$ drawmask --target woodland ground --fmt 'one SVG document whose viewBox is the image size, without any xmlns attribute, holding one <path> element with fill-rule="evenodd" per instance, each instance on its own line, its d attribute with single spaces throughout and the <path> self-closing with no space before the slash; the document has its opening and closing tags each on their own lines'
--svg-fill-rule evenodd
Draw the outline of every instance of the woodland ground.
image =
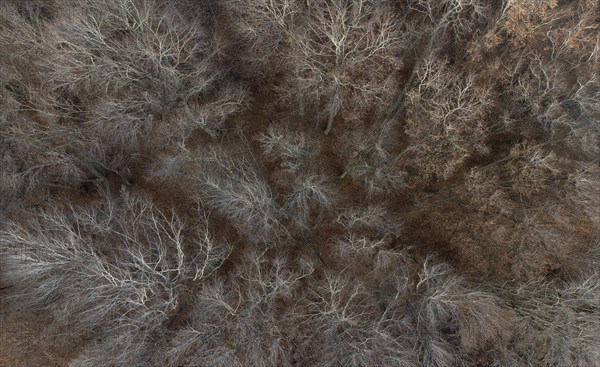
<svg viewBox="0 0 600 367">
<path fill-rule="evenodd" d="M 226 0 L 222 1 L 98 0 L 9 0 L 0 2 L 0 234 L 0 366 L 484 366 L 600 366 L 600 146 L 599 9 L 596 1 L 362 0 Z"/>
</svg>

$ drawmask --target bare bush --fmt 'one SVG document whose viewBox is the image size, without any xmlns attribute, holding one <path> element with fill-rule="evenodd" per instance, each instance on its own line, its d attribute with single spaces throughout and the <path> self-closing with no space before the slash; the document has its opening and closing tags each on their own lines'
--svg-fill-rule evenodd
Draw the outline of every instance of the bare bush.
<svg viewBox="0 0 600 367">
<path fill-rule="evenodd" d="M 376 335 L 372 332 L 373 317 L 377 315 L 375 302 L 367 291 L 358 283 L 349 282 L 342 278 L 328 274 L 323 282 L 317 289 L 312 297 L 314 301 L 310 301 L 306 309 L 309 326 L 322 339 L 318 341 L 312 340 L 313 353 L 306 353 L 307 358 L 311 354 L 327 365 L 338 366 L 336 365 L 359 366 L 379 364 L 376 351 L 369 347 L 369 339 Z"/>
<path fill-rule="evenodd" d="M 587 177 L 586 190 L 593 190 L 595 180 L 588 170 L 590 166 L 570 159 L 557 150 L 550 149 L 546 144 L 525 143 L 513 146 L 509 154 L 503 158 L 482 167 L 473 168 L 463 183 L 449 190 L 449 196 L 440 197 L 436 195 L 422 196 L 421 207 L 438 211 L 437 218 L 441 224 L 459 215 L 467 219 L 450 224 L 455 229 L 460 225 L 459 235 L 452 238 L 453 246 L 466 254 L 472 254 L 487 246 L 506 249 L 497 254 L 479 258 L 477 263 L 487 263 L 482 269 L 487 273 L 499 276 L 510 273 L 511 277 L 523 280 L 545 276 L 554 269 L 574 269 L 572 251 L 576 248 L 593 244 L 598 233 L 595 216 L 584 196 L 577 193 L 577 177 L 582 174 Z M 517 259 L 510 254 L 521 254 Z"/>
<path fill-rule="evenodd" d="M 338 239 L 335 243 L 342 259 L 354 258 L 352 257 L 361 258 L 370 258 L 381 250 L 389 245 L 389 241 L 384 238 L 382 239 L 372 239 L 365 236 L 361 236 L 353 233 L 349 235 Z"/>
<path fill-rule="evenodd" d="M 192 152 L 186 149 L 178 149 L 175 153 L 167 152 L 157 156 L 153 163 L 147 169 L 144 176 L 149 182 L 158 183 L 164 183 L 173 180 L 178 180 L 191 186 L 192 182 L 190 175 L 185 175 L 194 168 Z"/>
<path fill-rule="evenodd" d="M 382 206 L 370 206 L 366 207 L 356 207 L 345 210 L 340 213 L 336 219 L 336 223 L 340 224 L 344 229 L 344 233 L 332 239 L 333 250 L 337 256 L 338 261 L 349 266 L 364 269 L 361 271 L 376 269 L 380 266 L 378 257 L 387 251 L 400 234 L 402 226 L 395 219 L 392 213 L 390 213 Z"/>
</svg>

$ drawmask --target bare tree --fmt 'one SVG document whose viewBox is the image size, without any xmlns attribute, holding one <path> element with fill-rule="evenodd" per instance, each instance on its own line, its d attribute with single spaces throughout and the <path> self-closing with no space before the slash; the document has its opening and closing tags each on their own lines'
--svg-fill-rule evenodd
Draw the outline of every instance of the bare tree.
<svg viewBox="0 0 600 367">
<path fill-rule="evenodd" d="M 0 0 L 0 164 L 0 241 L 1 316 L 37 312 L 49 323 L 43 332 L 55 349 L 67 343 L 78 348 L 67 355 L 71 366 L 410 366 L 590 366 L 600 364 L 599 198 L 600 104 L 598 9 L 597 1 L 369 0 L 63 0 Z M 320 133 L 330 134 L 337 122 L 345 126 L 333 137 Z"/>
<path fill-rule="evenodd" d="M 0 44 L 13 50 L 14 57 L 3 58 L 0 66 L 2 95 L 12 106 L 4 111 L 0 120 L 2 141 L 17 168 L 13 182 L 20 181 L 22 190 L 28 192 L 35 188 L 83 189 L 110 183 L 130 184 L 134 164 L 140 164 L 140 154 L 157 146 L 178 144 L 185 147 L 194 129 L 201 128 L 214 138 L 221 136 L 225 118 L 245 106 L 247 90 L 237 83 L 223 81 L 224 73 L 215 64 L 219 47 L 214 37 L 203 28 L 201 18 L 184 16 L 175 5 L 137 0 L 115 0 L 106 2 L 62 3 L 70 11 L 59 11 L 51 22 L 30 24 L 19 21 L 22 17 L 17 5 L 3 4 Z M 19 57 L 27 57 L 32 63 L 27 67 L 19 63 Z"/>
<path fill-rule="evenodd" d="M 41 65 L 50 70 L 50 77 L 55 87 L 69 90 L 76 94 L 86 105 L 86 121 L 91 128 L 110 138 L 124 143 L 143 135 L 148 136 L 154 126 L 173 110 L 189 107 L 190 102 L 199 97 L 209 100 L 223 76 L 222 70 L 214 65 L 220 48 L 217 39 L 203 28 L 201 19 L 186 17 L 173 5 L 149 1 L 127 0 L 113 0 L 101 3 L 91 3 L 73 8 L 69 17 L 64 17 L 45 35 L 49 58 Z M 229 102 L 217 108 L 222 114 L 222 109 L 238 105 L 243 97 L 237 92 L 222 93 L 219 102 Z M 203 118 L 189 118 L 183 129 L 204 124 Z M 176 126 L 171 125 L 169 130 L 163 128 L 164 135 L 177 133 Z"/>
<path fill-rule="evenodd" d="M 259 366 L 276 365 L 286 366 L 291 365 L 291 343 L 294 333 L 286 328 L 295 322 L 293 314 L 289 314 L 284 305 L 293 301 L 293 296 L 300 287 L 300 281 L 311 274 L 313 270 L 311 263 L 303 262 L 293 269 L 282 256 L 269 257 L 264 250 L 248 252 L 245 256 L 244 261 L 233 273 L 231 277 L 216 280 L 199 292 L 195 307 L 197 311 L 190 326 L 177 333 L 171 352 L 173 366 L 183 362 L 192 365 L 238 366 L 253 365 Z"/>
<path fill-rule="evenodd" d="M 451 32 L 456 36 L 460 37 L 470 33 L 476 25 L 488 17 L 488 8 L 486 3 L 480 0 L 443 0 L 439 1 L 429 0 L 409 0 L 409 7 L 422 14 L 429 19 L 430 22 L 440 31 L 444 33 Z"/>
<path fill-rule="evenodd" d="M 347 229 L 365 234 L 375 235 L 381 237 L 385 237 L 389 236 L 394 237 L 399 235 L 402 228 L 402 226 L 385 207 L 372 205 L 365 207 L 354 207 L 346 210 L 339 215 L 336 221 Z"/>
<path fill-rule="evenodd" d="M 327 180 L 324 176 L 314 175 L 305 177 L 301 176 L 295 181 L 294 186 L 290 194 L 286 196 L 283 208 L 294 222 L 298 228 L 305 228 L 309 223 L 310 216 L 315 215 L 318 222 L 326 212 L 331 210 L 336 200 L 336 195 L 331 184 Z"/>
<path fill-rule="evenodd" d="M 538 53 L 533 52 L 522 56 L 519 64 L 527 65 L 525 70 L 521 72 L 514 66 L 507 70 L 507 76 L 514 80 L 512 91 L 516 100 L 527 108 L 527 113 L 531 113 L 539 123 L 538 129 L 542 129 L 556 142 L 576 152 L 585 154 L 591 157 L 597 157 L 600 138 L 600 132 L 597 125 L 590 123 L 600 117 L 600 109 L 595 101 L 600 97 L 599 87 L 600 81 L 597 75 L 589 69 L 583 68 L 579 72 L 575 83 L 566 79 L 571 64 L 559 62 L 563 60 L 547 60 Z"/>
<path fill-rule="evenodd" d="M 406 132 L 410 138 L 409 144 L 398 159 L 418 165 L 421 176 L 435 175 L 439 178 L 448 178 L 458 170 L 471 155 L 488 153 L 489 149 L 486 142 L 486 138 L 492 126 L 486 121 L 486 116 L 493 104 L 491 86 L 472 73 L 454 74 L 448 68 L 443 61 L 427 58 L 417 72 L 416 83 L 408 93 L 409 102 L 407 107 Z"/>
<path fill-rule="evenodd" d="M 287 62 L 282 64 L 280 57 L 283 45 L 286 41 L 289 32 L 305 9 L 302 2 L 298 0 L 285 0 L 281 1 L 263 0 L 244 1 L 240 0 L 230 0 L 221 3 L 227 18 L 225 33 L 235 35 L 234 43 L 236 55 L 241 59 L 242 64 L 239 68 L 245 73 L 251 72 L 251 75 L 272 75 L 277 72 L 293 66 Z"/>
<path fill-rule="evenodd" d="M 289 127 L 281 126 L 272 126 L 264 133 L 260 134 L 257 140 L 260 144 L 264 155 L 268 158 L 278 163 L 281 168 L 294 174 L 305 170 L 310 167 L 311 161 L 317 157 L 321 151 L 321 147 L 316 140 L 318 139 L 303 132 L 291 130 Z"/>
<path fill-rule="evenodd" d="M 330 132 L 335 118 L 341 110 L 348 113 L 343 118 L 363 117 L 374 101 L 384 105 L 394 91 L 399 63 L 396 57 L 400 42 L 400 24 L 389 3 L 367 0 L 349 2 L 345 0 L 327 1 L 307 1 L 289 0 L 277 2 L 266 0 L 249 2 L 235 1 L 228 2 L 226 6 L 232 14 L 242 18 L 241 22 L 237 22 L 237 31 L 251 47 L 253 55 L 266 58 L 278 55 L 278 60 L 285 59 L 283 70 L 287 72 L 281 91 L 286 100 L 300 104 L 299 109 L 301 116 L 305 108 L 304 104 L 308 102 L 327 115 L 326 135 Z M 279 60 L 278 64 L 270 63 L 270 67 L 280 70 L 282 66 Z"/>
<path fill-rule="evenodd" d="M 399 62 L 395 56 L 400 43 L 399 23 L 387 3 L 365 0 L 351 2 L 337 0 L 332 2 L 322 1 L 311 1 L 305 26 L 295 28 L 289 32 L 291 56 L 295 62 L 294 78 L 290 80 L 294 96 L 317 94 L 324 102 L 327 118 L 326 135 L 331 131 L 334 120 L 340 111 L 348 112 L 344 118 L 354 118 L 364 115 L 364 111 L 375 101 L 379 104 L 385 104 L 390 98 L 390 94 L 394 92 Z"/>
<path fill-rule="evenodd" d="M 385 119 L 370 126 L 364 131 L 355 132 L 344 138 L 344 146 L 341 150 L 341 157 L 346 160 L 346 166 L 340 178 L 348 176 L 362 185 L 369 197 L 385 194 L 393 194 L 408 186 L 407 173 L 401 165 L 404 152 L 398 144 L 400 140 L 399 125 L 397 121 L 392 119 Z"/>
<path fill-rule="evenodd" d="M 249 240 L 253 242 L 261 242 L 266 244 L 286 236 L 286 228 L 282 225 L 283 213 L 270 187 L 263 176 L 257 163 L 246 151 L 235 155 L 226 152 L 220 149 L 214 149 L 199 162 L 202 166 L 198 167 L 202 173 L 197 183 L 198 196 L 202 200 L 206 200 L 207 204 L 232 221 L 242 234 L 247 235 Z"/>
<path fill-rule="evenodd" d="M 372 296 L 362 284 L 350 281 L 340 276 L 326 274 L 322 282 L 311 289 L 311 293 L 307 294 L 307 304 L 304 309 L 306 320 L 305 330 L 304 364 L 315 365 L 322 363 L 328 366 L 336 366 L 343 365 L 350 366 L 383 365 L 386 357 L 378 348 L 377 342 L 385 340 L 379 340 L 380 335 L 373 329 L 378 314 L 377 305 Z M 396 355 L 404 352 L 400 349 L 395 352 Z"/>
<path fill-rule="evenodd" d="M 184 283 L 204 279 L 214 273 L 228 256 L 229 250 L 226 245 L 215 243 L 203 227 L 198 227 L 199 235 L 190 235 L 182 219 L 174 214 L 164 214 L 145 197 L 123 193 L 120 202 L 110 197 L 103 203 L 81 208 L 68 208 L 65 212 L 55 207 L 31 217 L 23 224 L 8 222 L 1 236 L 3 276 L 18 288 L 13 300 L 14 304 L 34 310 L 50 309 L 56 319 L 56 325 L 65 324 L 75 337 L 87 332 L 92 327 L 96 327 L 101 338 L 124 329 L 141 342 L 172 316 L 177 307 Z M 134 344 L 109 344 L 112 353 L 117 356 L 125 356 L 141 346 Z"/>
<path fill-rule="evenodd" d="M 597 310 L 600 304 L 598 274 L 593 273 L 565 284 L 558 284 L 551 282 L 533 282 L 520 285 L 508 284 L 495 291 L 511 305 L 511 311 L 515 313 L 517 318 L 514 329 L 514 337 L 516 341 L 499 359 L 508 365 L 526 364 L 578 366 L 593 365 L 600 361 L 598 350 L 600 343 L 599 335 L 600 321 Z"/>
</svg>

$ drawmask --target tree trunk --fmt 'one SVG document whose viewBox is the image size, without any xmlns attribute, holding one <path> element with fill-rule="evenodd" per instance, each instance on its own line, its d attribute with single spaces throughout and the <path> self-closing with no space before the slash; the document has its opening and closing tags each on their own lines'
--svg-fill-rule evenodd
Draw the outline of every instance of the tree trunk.
<svg viewBox="0 0 600 367">
<path fill-rule="evenodd" d="M 304 96 L 302 95 L 300 95 L 298 100 L 299 116 L 302 117 L 304 116 L 305 111 Z"/>
<path fill-rule="evenodd" d="M 341 92 L 340 94 L 341 89 L 339 85 L 336 85 L 335 89 L 335 93 L 332 99 L 328 115 L 327 126 L 324 132 L 325 135 L 327 135 L 331 132 L 333 121 L 337 115 L 341 106 Z"/>
</svg>

